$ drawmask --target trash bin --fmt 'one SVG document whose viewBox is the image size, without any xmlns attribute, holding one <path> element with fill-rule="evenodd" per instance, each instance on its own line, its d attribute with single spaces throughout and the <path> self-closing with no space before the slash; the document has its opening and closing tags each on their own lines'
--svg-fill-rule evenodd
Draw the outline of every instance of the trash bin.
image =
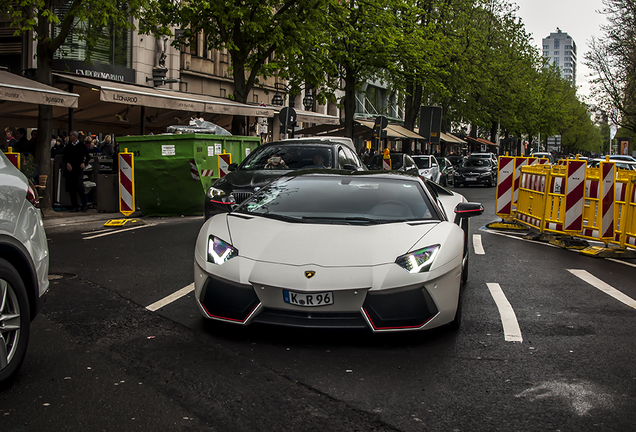
<svg viewBox="0 0 636 432">
<path fill-rule="evenodd" d="M 117 186 L 118 178 L 118 174 L 98 174 L 95 191 L 96 199 L 96 207 L 99 212 L 108 212 L 110 213 L 119 211 L 118 200 L 118 190 Z"/>
<path fill-rule="evenodd" d="M 120 152 L 128 151 L 134 154 L 135 199 L 137 208 L 146 216 L 189 215 L 202 215 L 205 193 L 215 178 L 219 178 L 218 163 L 218 153 L 231 153 L 232 162 L 240 163 L 248 154 L 260 144 L 260 137 L 210 135 L 208 134 L 189 133 L 185 134 L 117 137 Z"/>
</svg>

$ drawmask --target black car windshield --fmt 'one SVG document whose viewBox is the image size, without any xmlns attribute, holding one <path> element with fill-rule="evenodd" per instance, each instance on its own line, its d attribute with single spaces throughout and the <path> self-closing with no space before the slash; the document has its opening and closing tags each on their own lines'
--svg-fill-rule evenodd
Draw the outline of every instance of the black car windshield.
<svg viewBox="0 0 636 432">
<path fill-rule="evenodd" d="M 431 167 L 430 158 L 428 157 L 413 157 L 414 160 L 416 164 L 419 169 L 427 169 Z"/>
<path fill-rule="evenodd" d="M 481 158 L 467 158 L 463 163 L 463 167 L 490 167 L 491 163 L 489 159 Z"/>
<path fill-rule="evenodd" d="M 379 224 L 401 221 L 440 220 L 440 216 L 424 191 L 421 183 L 403 178 L 384 178 L 361 176 L 341 176 L 310 175 L 289 178 L 285 177 L 277 180 L 240 205 L 235 212 L 309 223 Z"/>
<path fill-rule="evenodd" d="M 383 170 L 383 154 L 375 154 L 369 162 L 367 166 L 371 170 Z M 402 154 L 390 154 L 391 166 L 391 170 L 397 170 L 403 167 L 403 159 Z"/>
<path fill-rule="evenodd" d="M 247 158 L 242 164 L 240 169 L 245 170 L 292 170 L 310 168 L 332 168 L 333 154 L 332 148 L 327 146 L 319 146 L 304 144 L 297 145 L 276 145 L 260 147 Z"/>
</svg>

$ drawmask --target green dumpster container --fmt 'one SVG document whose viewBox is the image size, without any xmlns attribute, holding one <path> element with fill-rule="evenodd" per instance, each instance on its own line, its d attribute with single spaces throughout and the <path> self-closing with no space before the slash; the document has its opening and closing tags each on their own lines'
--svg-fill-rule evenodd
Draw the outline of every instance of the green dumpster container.
<svg viewBox="0 0 636 432">
<path fill-rule="evenodd" d="M 118 137 L 119 151 L 122 152 L 126 149 L 134 154 L 135 184 L 135 195 L 136 205 L 144 216 L 194 215 L 203 215 L 204 196 L 213 181 L 219 178 L 218 154 L 229 154 L 232 162 L 240 163 L 254 149 L 260 144 L 260 137 L 234 136 L 225 136 L 193 133 L 184 134 Z"/>
</svg>

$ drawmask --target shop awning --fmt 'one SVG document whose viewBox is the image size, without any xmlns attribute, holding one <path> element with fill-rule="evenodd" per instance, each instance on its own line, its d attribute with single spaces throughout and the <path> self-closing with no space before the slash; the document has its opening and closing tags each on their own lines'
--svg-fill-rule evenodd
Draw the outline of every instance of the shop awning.
<svg viewBox="0 0 636 432">
<path fill-rule="evenodd" d="M 0 70 L 0 100 L 39 105 L 40 104 L 70 108 L 74 108 L 78 106 L 79 94 L 70 93 L 9 72 L 4 70 Z"/>
<path fill-rule="evenodd" d="M 319 125 L 340 125 L 340 121 L 339 117 L 314 112 L 295 109 L 297 117 L 296 121 L 299 123 L 301 122 L 312 123 Z"/>
<path fill-rule="evenodd" d="M 54 74 L 59 81 L 69 84 L 82 86 L 99 92 L 99 100 L 105 102 L 123 104 L 130 106 L 143 106 L 149 108 L 205 113 L 265 117 L 273 117 L 275 112 L 273 107 L 243 104 L 226 99 L 203 95 L 156 88 L 147 86 L 101 80 L 74 75 Z"/>
<path fill-rule="evenodd" d="M 442 132 L 440 136 L 441 140 L 441 141 L 452 144 L 467 144 L 467 142 L 451 134 L 445 133 Z"/>
</svg>

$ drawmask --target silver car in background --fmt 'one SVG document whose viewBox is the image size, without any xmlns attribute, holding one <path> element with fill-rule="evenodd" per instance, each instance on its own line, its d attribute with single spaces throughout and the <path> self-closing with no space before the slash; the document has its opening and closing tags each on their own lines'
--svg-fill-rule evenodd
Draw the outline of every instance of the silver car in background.
<svg viewBox="0 0 636 432">
<path fill-rule="evenodd" d="M 431 155 L 412 155 L 412 159 L 413 158 L 418 168 L 419 174 L 421 178 L 426 180 L 430 180 L 439 184 L 441 175 L 438 163 L 435 157 Z"/>
<path fill-rule="evenodd" d="M 49 286 L 48 276 L 49 262 L 48 246 L 40 211 L 37 207 L 37 193 L 23 174 L 14 166 L 0 150 L 0 387 L 5 386 L 17 373 L 25 357 L 30 333 L 30 324 L 42 307 L 43 297 Z"/>
</svg>

